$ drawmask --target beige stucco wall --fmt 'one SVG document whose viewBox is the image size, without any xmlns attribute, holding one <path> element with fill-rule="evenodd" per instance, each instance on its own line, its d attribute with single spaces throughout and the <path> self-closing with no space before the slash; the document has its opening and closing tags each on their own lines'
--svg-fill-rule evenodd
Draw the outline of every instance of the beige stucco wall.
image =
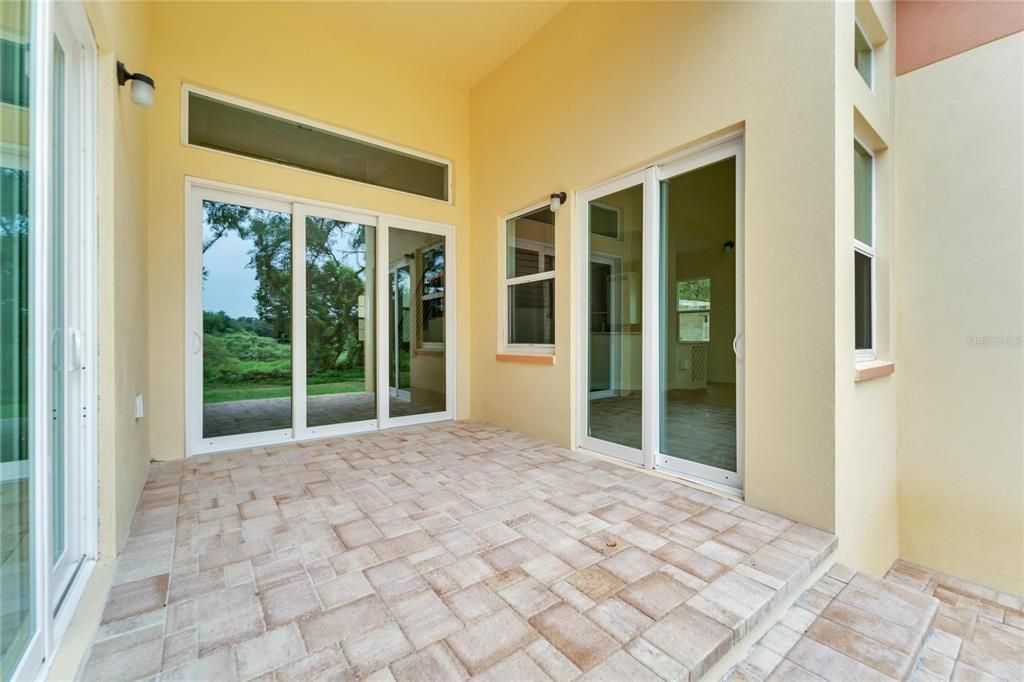
<svg viewBox="0 0 1024 682">
<path fill-rule="evenodd" d="M 746 180 L 746 489 L 748 502 L 830 530 L 835 525 L 835 386 L 834 271 L 834 6 L 830 3 L 589 3 L 570 4 L 471 94 L 473 269 L 472 415 L 569 446 L 573 441 L 571 402 L 574 382 L 573 224 L 573 201 L 556 214 L 556 365 L 497 363 L 496 289 L 500 271 L 496 262 L 499 217 L 557 191 L 575 192 L 724 130 L 745 126 Z M 779 301 L 787 302 L 786 325 L 780 324 Z"/>
<path fill-rule="evenodd" d="M 902 379 L 898 358 L 891 293 L 896 283 L 893 265 L 894 241 L 898 228 L 894 223 L 894 162 L 897 152 L 893 127 L 894 33 L 892 2 L 838 3 L 836 26 L 836 107 L 835 270 L 836 515 L 836 534 L 840 537 L 838 560 L 881 576 L 898 556 L 897 443 L 896 397 L 897 385 Z M 897 361 L 895 374 L 860 383 L 855 383 L 854 302 L 854 135 L 875 154 L 876 354 L 880 361 Z M 874 48 L 873 87 L 869 87 L 854 66 L 854 21 L 858 18 Z"/>
<path fill-rule="evenodd" d="M 1024 594 L 1024 346 L 1024 129 L 1024 33 L 1018 33 L 903 75 L 896 80 L 898 156 L 897 191 L 899 298 L 899 474 L 900 554 L 908 559 L 1004 590 Z"/>
<path fill-rule="evenodd" d="M 151 167 L 148 247 L 149 369 L 152 385 L 161 387 L 149 397 L 152 456 L 160 461 L 184 456 L 184 179 L 186 175 L 456 225 L 458 280 L 469 280 L 468 187 L 469 167 L 468 96 L 463 90 L 436 85 L 414 70 L 416 65 L 387 61 L 373 45 L 360 45 L 358 36 L 342 38 L 337 30 L 295 20 L 284 7 L 263 3 L 157 3 L 152 6 L 153 31 L 148 69 L 157 82 L 157 101 L 150 113 L 149 154 L 157 160 Z M 453 160 L 454 188 L 452 205 L 279 166 L 181 145 L 181 88 L 184 81 Z M 458 340 L 460 356 L 469 353 L 469 286 L 458 287 Z M 469 373 L 460 372 L 457 385 L 458 415 L 469 416 Z"/>
</svg>

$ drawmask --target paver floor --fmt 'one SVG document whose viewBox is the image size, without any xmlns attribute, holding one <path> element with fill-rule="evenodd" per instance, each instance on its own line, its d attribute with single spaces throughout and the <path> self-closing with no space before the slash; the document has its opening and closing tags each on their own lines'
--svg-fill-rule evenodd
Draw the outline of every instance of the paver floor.
<svg viewBox="0 0 1024 682">
<path fill-rule="evenodd" d="M 146 679 L 464 679 L 695 679 L 830 554 L 836 543 L 831 535 L 681 483 L 578 454 L 548 443 L 477 422 L 450 422 L 316 442 L 201 457 L 152 466 L 83 675 L 86 680 Z"/>
<path fill-rule="evenodd" d="M 758 682 L 762 680 L 859 681 L 912 680 L 922 682 L 969 680 L 984 682 L 1024 680 L 1024 599 L 938 573 L 904 561 L 897 561 L 883 580 L 836 566 L 802 595 L 777 624 L 770 629 L 727 677 L 728 682 Z"/>
</svg>

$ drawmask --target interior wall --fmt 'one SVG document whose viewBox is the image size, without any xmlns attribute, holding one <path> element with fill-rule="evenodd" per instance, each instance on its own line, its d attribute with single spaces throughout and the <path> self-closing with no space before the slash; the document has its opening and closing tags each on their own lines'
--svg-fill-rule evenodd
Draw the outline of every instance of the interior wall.
<svg viewBox="0 0 1024 682">
<path fill-rule="evenodd" d="M 901 226 L 894 219 L 894 162 L 900 140 L 894 129 L 894 40 L 893 4 L 889 2 L 837 3 L 836 36 L 835 236 L 835 294 L 836 496 L 838 559 L 850 566 L 882 576 L 898 556 L 899 542 L 896 402 L 898 385 L 905 380 L 895 335 L 895 309 L 890 300 L 897 285 L 894 259 L 897 231 Z M 855 360 L 854 229 L 854 137 L 873 152 L 875 161 L 875 350 L 878 362 L 895 362 L 895 374 L 857 383 L 856 370 L 866 365 Z M 854 65 L 854 27 L 858 19 L 874 49 L 873 85 L 869 87 Z"/>
<path fill-rule="evenodd" d="M 1024 168 L 1020 162 L 1024 142 L 1024 34 L 1020 32 L 916 70 L 897 79 L 897 134 L 901 145 L 897 173 L 899 240 L 899 341 L 904 351 L 899 362 L 899 469 L 900 553 L 904 558 L 1000 589 L 1024 595 L 1024 291 Z"/>
<path fill-rule="evenodd" d="M 746 302 L 746 500 L 753 504 L 829 530 L 834 529 L 834 293 L 830 284 L 834 278 L 834 7 L 832 3 L 571 3 L 471 93 L 473 268 L 472 415 L 568 446 L 574 443 L 572 400 L 575 377 L 575 309 L 584 302 L 574 290 L 574 201 L 556 213 L 556 364 L 523 364 L 497 361 L 496 289 L 500 281 L 495 263 L 498 217 L 559 191 L 574 193 L 728 129 L 745 128 Z M 777 324 L 779 300 L 797 301 L 784 326 Z M 545 106 L 522 106 L 542 96 Z"/>
<path fill-rule="evenodd" d="M 468 95 L 455 87 L 436 85 L 407 65 L 387 60 L 372 44 L 361 44 L 358 34 L 342 38 L 338 30 L 295 19 L 286 7 L 269 3 L 160 3 L 151 5 L 153 26 L 148 72 L 157 82 L 156 104 L 148 113 L 151 125 L 149 153 L 155 159 L 150 176 L 149 247 L 146 261 L 149 280 L 149 368 L 152 384 L 161 388 L 150 397 L 152 457 L 162 460 L 184 457 L 184 177 L 191 176 L 455 225 L 458 280 L 469 281 L 468 186 L 469 168 Z M 435 201 L 281 166 L 184 146 L 181 141 L 181 90 L 183 82 L 201 86 L 452 160 L 453 164 L 453 204 Z M 469 348 L 469 287 L 461 287 L 458 298 L 458 354 L 465 358 Z M 458 416 L 469 416 L 469 371 L 460 371 L 457 382 Z"/>
</svg>

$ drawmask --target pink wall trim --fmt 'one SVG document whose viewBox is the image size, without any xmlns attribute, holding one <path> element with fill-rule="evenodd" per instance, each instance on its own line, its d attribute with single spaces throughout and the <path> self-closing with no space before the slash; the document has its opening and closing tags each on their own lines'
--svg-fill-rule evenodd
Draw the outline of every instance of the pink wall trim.
<svg viewBox="0 0 1024 682">
<path fill-rule="evenodd" d="M 896 74 L 900 75 L 953 56 L 1024 29 L 1024 3 L 1020 0 L 897 0 L 895 11 L 895 34 Z"/>
</svg>

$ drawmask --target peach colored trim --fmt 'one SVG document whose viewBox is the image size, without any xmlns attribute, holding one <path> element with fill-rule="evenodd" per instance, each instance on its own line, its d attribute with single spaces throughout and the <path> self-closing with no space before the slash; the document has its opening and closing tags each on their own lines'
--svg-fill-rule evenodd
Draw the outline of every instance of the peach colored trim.
<svg viewBox="0 0 1024 682">
<path fill-rule="evenodd" d="M 1011 34 L 1024 30 L 1024 3 L 1016 0 L 967 0 L 947 1 L 925 0 L 897 0 L 895 12 L 895 46 L 896 74 L 900 75 L 953 56 Z"/>
<path fill-rule="evenodd" d="M 555 356 L 553 355 L 500 354 L 496 354 L 496 360 L 502 362 L 513 362 L 529 364 L 555 365 Z"/>
<path fill-rule="evenodd" d="M 855 382 L 861 382 L 893 374 L 895 370 L 895 363 L 886 361 L 872 361 L 870 362 L 857 363 L 855 366 Z"/>
</svg>

